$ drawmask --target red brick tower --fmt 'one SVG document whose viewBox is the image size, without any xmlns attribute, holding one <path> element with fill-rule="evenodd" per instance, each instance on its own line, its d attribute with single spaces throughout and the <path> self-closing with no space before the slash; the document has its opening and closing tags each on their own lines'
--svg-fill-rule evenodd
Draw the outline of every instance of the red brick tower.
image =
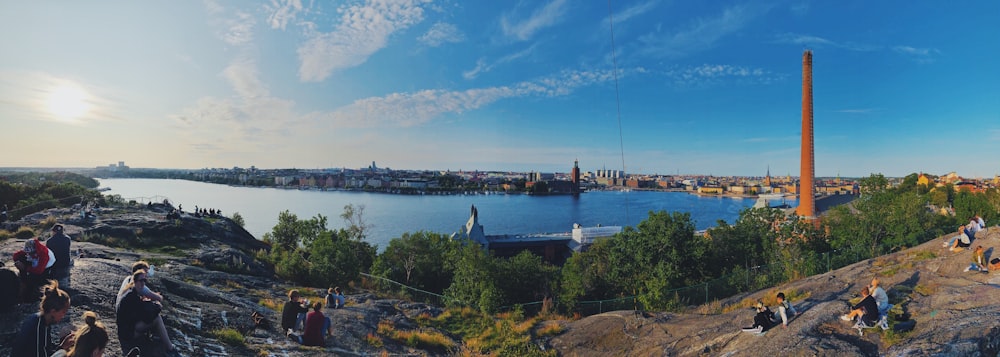
<svg viewBox="0 0 1000 357">
<path fill-rule="evenodd" d="M 580 171 L 578 165 L 578 160 L 574 160 L 574 166 L 571 172 L 571 177 L 573 184 L 572 191 L 573 195 L 579 195 L 580 191 L 579 186 L 580 188 Z"/>
<path fill-rule="evenodd" d="M 815 218 L 814 183 L 815 170 L 814 170 L 813 115 L 812 86 L 812 54 L 811 50 L 806 50 L 803 55 L 802 92 L 802 130 L 799 199 L 799 204 L 796 210 L 797 215 L 808 218 Z"/>
</svg>

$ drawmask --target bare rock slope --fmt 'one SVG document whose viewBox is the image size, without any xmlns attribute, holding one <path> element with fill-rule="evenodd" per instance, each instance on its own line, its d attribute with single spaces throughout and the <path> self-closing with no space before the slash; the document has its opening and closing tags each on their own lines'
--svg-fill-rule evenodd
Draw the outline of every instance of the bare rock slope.
<svg viewBox="0 0 1000 357">
<path fill-rule="evenodd" d="M 810 277 L 769 289 L 728 299 L 721 304 L 741 307 L 729 312 L 716 314 L 610 312 L 564 323 L 566 332 L 547 341 L 548 345 L 566 356 L 830 356 L 854 355 L 875 356 L 997 356 L 1000 337 L 1000 272 L 982 273 L 964 271 L 971 261 L 972 251 L 952 252 L 942 247 L 943 237 L 911 249 L 857 263 L 838 270 Z M 850 300 L 859 296 L 859 290 L 877 276 L 895 306 L 895 328 L 891 333 L 869 328 L 861 336 L 851 322 L 841 321 L 838 316 L 847 312 Z M 804 298 L 793 302 L 801 312 L 786 328 L 776 327 L 761 335 L 742 332 L 739 328 L 752 324 L 753 313 L 747 302 L 775 295 L 779 291 L 795 291 Z M 981 234 L 974 245 L 983 245 L 992 256 L 999 256 L 1000 228 L 993 226 L 987 234 Z"/>
</svg>

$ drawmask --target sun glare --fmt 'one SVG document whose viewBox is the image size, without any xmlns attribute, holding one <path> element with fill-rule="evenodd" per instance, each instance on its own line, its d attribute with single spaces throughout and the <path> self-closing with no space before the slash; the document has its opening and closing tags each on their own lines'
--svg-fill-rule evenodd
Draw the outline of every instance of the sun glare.
<svg viewBox="0 0 1000 357">
<path fill-rule="evenodd" d="M 89 109 L 88 99 L 89 95 L 77 85 L 69 83 L 62 83 L 50 92 L 47 103 L 47 107 L 50 113 L 62 120 L 70 120 L 75 119 L 86 114 Z"/>
</svg>

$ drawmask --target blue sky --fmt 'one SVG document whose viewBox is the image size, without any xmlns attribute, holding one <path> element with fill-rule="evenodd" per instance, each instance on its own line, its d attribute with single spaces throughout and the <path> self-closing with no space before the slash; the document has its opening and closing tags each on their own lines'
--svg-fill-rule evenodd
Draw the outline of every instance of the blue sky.
<svg viewBox="0 0 1000 357">
<path fill-rule="evenodd" d="M 214 167 L 307 168 L 362 167 L 372 163 L 397 169 L 568 171 L 576 158 L 584 170 L 623 169 L 631 173 L 745 175 L 798 174 L 801 101 L 801 62 L 804 49 L 814 51 L 816 174 L 822 176 L 904 175 L 915 171 L 989 178 L 1000 172 L 1000 68 L 1000 1 L 859 1 L 611 1 L 615 50 L 614 54 L 607 1 L 229 1 L 148 2 L 8 1 L 0 5 L 0 88 L 1 166 L 90 167 L 121 161 L 133 167 L 191 168 Z"/>
</svg>

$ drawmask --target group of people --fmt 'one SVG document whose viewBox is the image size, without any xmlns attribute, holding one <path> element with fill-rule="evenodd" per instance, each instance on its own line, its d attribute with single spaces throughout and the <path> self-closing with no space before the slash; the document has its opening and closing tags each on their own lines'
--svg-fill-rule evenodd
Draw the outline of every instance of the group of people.
<svg viewBox="0 0 1000 357">
<path fill-rule="evenodd" d="M 303 299 L 299 290 L 290 290 L 288 294 L 288 299 L 282 309 L 281 327 L 285 330 L 288 337 L 306 346 L 325 346 L 325 337 L 332 336 L 331 319 L 323 314 L 324 302 L 310 303 L 308 299 Z M 325 298 L 325 305 L 330 309 L 337 309 L 343 307 L 345 303 L 345 299 L 339 287 L 328 288 Z M 301 334 L 295 332 L 301 330 Z"/>
<path fill-rule="evenodd" d="M 43 243 L 37 238 L 26 239 L 24 247 L 13 254 L 14 265 L 18 272 L 20 297 L 22 302 L 32 302 L 39 300 L 41 287 L 50 279 L 57 280 L 64 287 L 69 287 L 70 267 L 72 263 L 70 252 L 71 240 L 69 236 L 65 234 L 63 225 L 57 224 L 51 228 L 52 236 Z"/>
<path fill-rule="evenodd" d="M 764 304 L 762 300 L 758 300 L 755 309 L 756 313 L 754 317 L 754 322 L 752 326 L 743 328 L 743 331 L 749 332 L 762 333 L 779 324 L 786 329 L 790 318 L 798 314 L 798 313 L 789 301 L 787 301 L 784 292 L 779 292 L 776 296 L 777 303 L 776 312 L 771 310 Z"/>
<path fill-rule="evenodd" d="M 868 326 L 874 326 L 881 318 L 887 314 L 891 306 L 888 302 L 888 297 L 885 290 L 879 284 L 878 278 L 873 278 L 870 285 L 863 287 L 861 291 L 862 300 L 857 304 L 852 307 L 848 314 L 843 315 L 839 318 L 846 321 L 855 321 L 858 319 Z"/>
<path fill-rule="evenodd" d="M 211 209 L 199 208 L 196 206 L 194 213 L 194 217 L 216 217 L 221 216 L 221 210 L 217 209 Z"/>
<path fill-rule="evenodd" d="M 156 292 L 152 291 L 148 285 L 148 280 L 153 273 L 153 267 L 144 261 L 138 261 L 131 266 L 131 274 L 125 277 L 121 284 L 115 300 L 116 322 L 118 329 L 118 336 L 122 345 L 123 351 L 127 352 L 138 347 L 143 337 L 149 334 L 155 334 L 168 352 L 172 352 L 176 349 L 171 342 L 161 315 L 163 296 Z"/>
<path fill-rule="evenodd" d="M 971 247 L 972 243 L 976 239 L 975 235 L 982 230 L 986 229 L 986 225 L 984 219 L 979 215 L 975 215 L 969 218 L 969 223 L 964 225 L 960 225 L 957 230 L 958 235 L 942 245 L 945 247 L 949 247 L 954 252 L 959 252 L 967 248 Z"/>
<path fill-rule="evenodd" d="M 97 314 L 91 311 L 86 311 L 82 317 L 84 323 L 73 332 L 58 339 L 58 344 L 52 341 L 52 327 L 63 319 L 68 312 L 71 303 L 69 294 L 59 288 L 58 281 L 51 281 L 44 287 L 39 307 L 39 312 L 30 315 L 23 321 L 15 338 L 11 355 L 21 357 L 61 357 L 65 356 L 76 357 L 99 357 L 103 355 L 109 339 L 107 329 L 98 319 Z"/>
</svg>

